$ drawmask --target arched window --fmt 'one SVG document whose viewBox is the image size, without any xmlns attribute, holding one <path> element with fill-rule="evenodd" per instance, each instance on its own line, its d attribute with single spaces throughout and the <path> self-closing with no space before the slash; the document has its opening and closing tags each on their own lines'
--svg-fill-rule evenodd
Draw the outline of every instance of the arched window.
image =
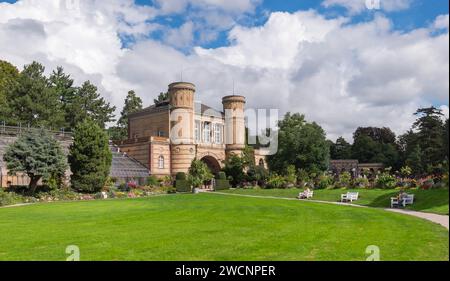
<svg viewBox="0 0 450 281">
<path fill-rule="evenodd" d="M 264 161 L 265 160 L 261 159 L 259 161 L 259 166 L 264 167 L 265 165 Z"/>
<path fill-rule="evenodd" d="M 159 169 L 164 169 L 165 164 L 165 160 L 163 156 L 159 156 L 159 158 L 158 165 Z"/>
</svg>

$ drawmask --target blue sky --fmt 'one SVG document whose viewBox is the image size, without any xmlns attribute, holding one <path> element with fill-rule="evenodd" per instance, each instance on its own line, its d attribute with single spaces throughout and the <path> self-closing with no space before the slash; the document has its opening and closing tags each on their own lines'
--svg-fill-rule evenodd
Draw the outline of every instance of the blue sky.
<svg viewBox="0 0 450 281">
<path fill-rule="evenodd" d="M 167 90 L 167 85 L 179 79 L 181 70 L 186 81 L 193 82 L 197 87 L 197 99 L 216 108 L 221 109 L 221 97 L 231 93 L 234 83 L 236 92 L 246 96 L 248 108 L 277 108 L 281 114 L 289 111 L 303 113 L 308 120 L 319 122 L 332 140 L 342 135 L 350 141 L 357 126 L 388 126 L 399 134 L 409 129 L 414 119 L 413 113 L 420 107 L 434 105 L 442 109 L 447 117 L 449 110 L 449 31 L 448 0 L 380 0 L 380 9 L 367 9 L 366 0 L 141 0 L 129 0 L 80 0 L 78 8 L 60 5 L 67 0 L 22 0 L 20 4 L 7 4 L 0 0 L 0 59 L 9 61 L 20 69 L 34 60 L 41 62 L 49 72 L 61 65 L 75 80 L 77 84 L 90 80 L 99 87 L 100 93 L 120 111 L 127 92 L 133 88 L 148 106 L 159 93 Z"/>
<path fill-rule="evenodd" d="M 439 15 L 448 13 L 449 9 L 449 1 L 443 0 L 411 0 L 409 8 L 395 11 L 387 11 L 367 10 L 351 16 L 351 23 L 357 23 L 372 20 L 377 13 L 382 13 L 388 17 L 393 23 L 394 30 L 403 31 L 407 31 L 418 28 L 428 26 Z M 301 10 L 313 9 L 330 18 L 341 16 L 348 16 L 349 13 L 345 7 L 339 6 L 324 7 L 321 0 L 261 0 L 254 11 L 245 13 L 236 19 L 236 23 L 245 26 L 258 26 L 263 25 L 266 21 L 269 13 L 279 11 L 292 13 Z M 159 16 L 152 20 L 151 22 L 174 28 L 179 27 L 184 23 L 192 18 L 191 12 L 197 10 L 190 5 L 182 14 L 177 13 Z M 230 27 L 218 30 L 218 34 L 217 39 L 206 42 L 197 39 L 193 44 L 207 48 L 215 48 L 231 44 L 227 39 L 227 33 L 232 27 Z M 153 0 L 136 0 L 135 3 L 139 5 L 157 7 L 159 6 L 157 2 Z M 126 37 L 122 37 L 124 46 L 127 46 L 133 42 L 132 38 Z M 162 35 L 160 32 L 155 32 L 148 35 L 154 39 L 160 39 Z M 15 3 L 15 0 L 0 0 L 2 2 Z M 189 47 L 185 48 L 179 48 L 185 51 L 189 51 Z M 355 1 L 366 1 L 364 0 L 352 0 Z M 198 34 L 194 38 L 198 39 Z M 198 19 L 193 20 L 198 22 Z"/>
</svg>

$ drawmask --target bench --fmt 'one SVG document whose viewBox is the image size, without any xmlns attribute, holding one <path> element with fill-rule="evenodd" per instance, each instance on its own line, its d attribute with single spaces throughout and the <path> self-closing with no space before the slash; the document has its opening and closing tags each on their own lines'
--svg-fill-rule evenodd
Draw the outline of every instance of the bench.
<svg viewBox="0 0 450 281">
<path fill-rule="evenodd" d="M 357 201 L 359 197 L 359 192 L 349 192 L 345 194 L 342 194 L 341 197 L 341 202 L 350 202 Z"/>
<path fill-rule="evenodd" d="M 314 192 L 315 191 L 303 191 L 305 192 L 301 192 L 298 197 L 298 199 L 308 199 L 313 198 Z"/>
<path fill-rule="evenodd" d="M 401 200 L 397 197 L 392 197 L 391 200 L 391 208 L 403 206 L 404 207 L 406 207 L 406 205 L 412 205 L 414 202 L 414 194 L 406 194 Z"/>
</svg>

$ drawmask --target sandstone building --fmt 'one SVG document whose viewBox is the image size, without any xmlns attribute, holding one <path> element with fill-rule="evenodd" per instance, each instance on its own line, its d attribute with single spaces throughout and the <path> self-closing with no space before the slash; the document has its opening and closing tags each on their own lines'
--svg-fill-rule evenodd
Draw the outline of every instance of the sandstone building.
<svg viewBox="0 0 450 281">
<path fill-rule="evenodd" d="M 222 97 L 223 111 L 219 111 L 195 101 L 196 88 L 194 84 L 186 82 L 177 82 L 169 85 L 168 95 L 170 99 L 146 108 L 129 116 L 128 140 L 117 143 L 122 152 L 135 159 L 147 167 L 152 175 L 160 176 L 173 175 L 179 172 L 187 173 L 193 159 L 196 158 L 205 162 L 214 174 L 219 172 L 227 158 L 233 154 L 241 155 L 245 147 L 245 123 L 244 112 L 246 101 L 245 97 L 235 95 Z M 258 150 L 254 150 L 255 163 L 266 166 L 265 159 Z"/>
</svg>

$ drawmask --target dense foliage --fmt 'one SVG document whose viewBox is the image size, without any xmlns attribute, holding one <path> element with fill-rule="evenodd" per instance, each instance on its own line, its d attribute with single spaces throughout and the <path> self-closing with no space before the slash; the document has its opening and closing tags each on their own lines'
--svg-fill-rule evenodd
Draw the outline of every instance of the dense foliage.
<svg viewBox="0 0 450 281">
<path fill-rule="evenodd" d="M 112 158 L 112 154 L 109 147 L 109 140 L 107 135 L 103 129 L 95 122 L 87 118 L 86 120 L 78 124 L 74 133 L 74 140 L 72 145 L 70 148 L 69 161 L 72 173 L 71 180 L 72 188 L 78 191 L 92 193 L 100 191 L 104 186 L 110 172 Z"/>
<path fill-rule="evenodd" d="M 284 118 L 278 125 L 279 129 L 278 134 L 278 153 L 268 157 L 268 163 L 271 170 L 280 174 L 285 172 L 289 165 L 294 165 L 296 169 L 305 169 L 310 172 L 323 171 L 328 169 L 330 155 L 329 150 L 329 145 L 326 140 L 325 131 L 316 123 L 309 123 L 305 120 L 304 115 L 287 113 Z"/>
<path fill-rule="evenodd" d="M 63 68 L 59 67 L 48 77 L 44 74 L 45 70 L 44 66 L 37 61 L 25 66 L 20 73 L 10 64 L 0 60 L 0 120 L 10 124 L 16 125 L 20 123 L 28 125 L 32 127 L 45 127 L 49 129 L 64 129 L 69 130 L 75 127 L 77 123 L 89 117 L 97 123 L 100 127 L 104 128 L 108 122 L 113 121 L 115 107 L 110 105 L 105 99 L 101 97 L 96 86 L 88 81 L 84 82 L 81 87 L 76 87 L 73 80 L 69 75 L 65 74 Z"/>
<path fill-rule="evenodd" d="M 8 169 L 10 174 L 25 173 L 30 178 L 29 191 L 32 195 L 35 193 L 38 183 L 41 179 L 48 180 L 52 178 L 55 179 L 60 179 L 64 176 L 67 166 L 66 156 L 64 154 L 59 144 L 47 131 L 43 130 L 33 131 L 35 130 L 26 132 L 22 135 L 12 144 L 7 148 L 4 156 L 4 160 L 7 164 Z"/>
</svg>

